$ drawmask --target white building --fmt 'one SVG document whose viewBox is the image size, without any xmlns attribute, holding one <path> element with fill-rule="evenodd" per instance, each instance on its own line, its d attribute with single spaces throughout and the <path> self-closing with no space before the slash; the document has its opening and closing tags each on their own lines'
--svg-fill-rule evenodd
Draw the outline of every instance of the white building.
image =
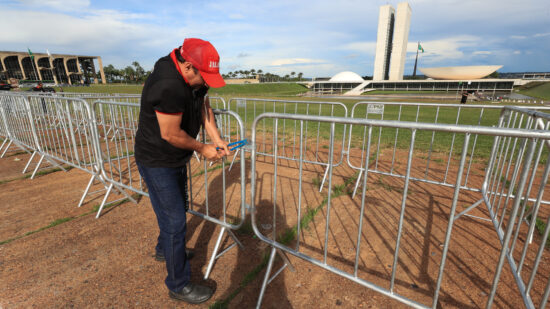
<svg viewBox="0 0 550 309">
<path fill-rule="evenodd" d="M 407 2 L 398 3 L 397 13 L 391 5 L 385 5 L 380 7 L 377 37 L 377 41 L 373 77 L 373 81 L 390 80 L 403 80 L 404 67 L 406 56 L 406 51 L 410 27 L 411 9 Z"/>
<path fill-rule="evenodd" d="M 384 5 L 380 7 L 379 16 L 376 50 L 373 76 L 373 80 L 387 80 L 389 77 L 390 57 L 392 48 L 392 39 L 394 23 L 394 8 L 390 5 Z"/>
<path fill-rule="evenodd" d="M 389 80 L 394 81 L 403 80 L 405 62 L 409 31 L 410 31 L 411 9 L 407 2 L 398 3 L 396 14 L 394 29 L 393 41 L 390 65 Z"/>
</svg>

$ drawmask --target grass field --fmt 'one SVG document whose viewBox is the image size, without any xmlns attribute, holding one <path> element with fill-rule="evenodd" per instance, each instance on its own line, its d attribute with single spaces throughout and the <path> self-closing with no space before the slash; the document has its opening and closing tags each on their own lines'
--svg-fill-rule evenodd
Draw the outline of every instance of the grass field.
<svg viewBox="0 0 550 309">
<path fill-rule="evenodd" d="M 538 98 L 548 100 L 550 100 L 550 82 L 533 82 L 520 87 L 518 93 Z"/>
<path fill-rule="evenodd" d="M 307 92 L 307 88 L 301 85 L 294 83 L 268 83 L 264 84 L 229 85 L 222 88 L 214 88 L 209 91 L 211 96 L 245 95 L 277 96 L 279 97 L 294 96 Z M 63 92 L 92 93 L 118 93 L 141 94 L 143 87 L 142 85 L 110 84 L 106 85 L 93 85 L 86 87 L 67 87 L 63 88 Z M 60 87 L 56 87 L 56 91 L 60 91 Z"/>
</svg>

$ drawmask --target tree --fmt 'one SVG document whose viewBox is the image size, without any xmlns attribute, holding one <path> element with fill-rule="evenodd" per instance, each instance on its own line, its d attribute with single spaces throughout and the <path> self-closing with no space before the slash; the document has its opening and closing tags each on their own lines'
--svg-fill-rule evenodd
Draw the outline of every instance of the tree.
<svg viewBox="0 0 550 309">
<path fill-rule="evenodd" d="M 115 78 L 119 75 L 118 70 L 111 64 L 110 64 L 104 67 L 104 69 L 105 79 L 106 77 L 107 82 L 113 82 Z"/>
<path fill-rule="evenodd" d="M 135 81 L 136 72 L 135 71 L 133 67 L 129 66 L 128 66 L 123 70 L 124 78 L 125 82 L 130 82 Z"/>
<path fill-rule="evenodd" d="M 298 74 L 298 78 L 301 82 L 303 74 L 302 72 L 301 72 L 299 73 Z"/>
<path fill-rule="evenodd" d="M 143 81 L 143 80 L 145 76 L 145 71 L 136 60 L 132 64 L 135 68 L 134 74 L 135 73 L 134 79 L 137 81 Z"/>
</svg>

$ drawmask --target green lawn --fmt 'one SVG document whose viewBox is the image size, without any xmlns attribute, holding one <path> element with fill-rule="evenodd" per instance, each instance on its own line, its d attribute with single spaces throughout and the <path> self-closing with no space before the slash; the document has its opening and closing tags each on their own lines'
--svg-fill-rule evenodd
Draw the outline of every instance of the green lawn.
<svg viewBox="0 0 550 309">
<path fill-rule="evenodd" d="M 264 84 L 227 85 L 221 88 L 214 88 L 209 91 L 211 96 L 233 96 L 237 95 L 248 96 L 277 96 L 282 97 L 295 96 L 299 94 L 307 92 L 307 88 L 302 85 L 294 83 L 267 83 Z M 81 86 L 75 87 L 64 87 L 62 91 L 66 92 L 95 93 L 119 93 L 140 94 L 142 90 L 143 86 L 139 85 L 113 84 L 108 84 L 106 85 L 92 85 L 85 87 Z M 56 87 L 56 91 L 60 91 L 60 87 Z"/>
<path fill-rule="evenodd" d="M 518 93 L 538 98 L 548 100 L 550 100 L 550 82 L 534 82 L 525 85 L 521 87 Z"/>
</svg>

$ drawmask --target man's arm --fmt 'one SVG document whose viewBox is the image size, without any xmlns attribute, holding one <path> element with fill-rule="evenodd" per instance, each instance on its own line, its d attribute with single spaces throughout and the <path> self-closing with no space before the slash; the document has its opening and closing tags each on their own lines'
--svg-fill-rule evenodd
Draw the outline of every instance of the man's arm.
<svg viewBox="0 0 550 309">
<path fill-rule="evenodd" d="M 215 145 L 203 144 L 198 141 L 194 138 L 188 135 L 185 131 L 180 128 L 182 118 L 182 114 L 167 114 L 156 112 L 161 134 L 161 138 L 163 139 L 175 147 L 185 149 L 196 151 L 204 156 L 209 160 L 215 160 L 221 158 L 222 154 L 217 151 Z"/>
<path fill-rule="evenodd" d="M 217 128 L 215 121 L 215 117 L 210 105 L 208 97 L 205 97 L 204 104 L 204 109 L 202 114 L 203 118 L 203 123 L 204 127 L 210 138 L 216 146 L 222 148 L 220 152 L 224 155 L 229 155 L 230 152 L 227 146 L 228 143 L 222 139 Z"/>
</svg>

